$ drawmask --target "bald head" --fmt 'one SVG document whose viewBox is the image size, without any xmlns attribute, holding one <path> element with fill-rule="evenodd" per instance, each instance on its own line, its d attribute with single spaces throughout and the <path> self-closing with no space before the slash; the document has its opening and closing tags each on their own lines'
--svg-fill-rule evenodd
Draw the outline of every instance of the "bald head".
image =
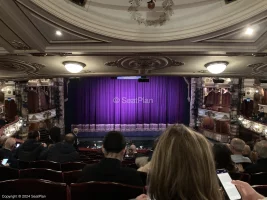
<svg viewBox="0 0 267 200">
<path fill-rule="evenodd" d="M 75 141 L 75 138 L 73 134 L 69 133 L 70 134 L 65 135 L 64 141 L 69 144 L 72 144 L 73 145 Z"/>
<path fill-rule="evenodd" d="M 254 147 L 254 151 L 256 151 L 258 155 L 259 158 L 267 158 L 267 142 L 266 140 L 262 140 L 262 141 L 256 143 Z"/>
<path fill-rule="evenodd" d="M 136 146 L 133 144 L 132 144 L 129 149 L 131 149 L 133 153 L 137 153 Z"/>
<path fill-rule="evenodd" d="M 4 148 L 7 149 L 11 150 L 15 147 L 16 141 L 14 138 L 11 137 L 7 139 L 4 145 Z"/>
<path fill-rule="evenodd" d="M 233 138 L 231 141 L 230 146 L 231 144 L 231 149 L 233 153 L 242 154 L 243 151 L 245 147 L 245 142 L 242 140 L 238 138 Z"/>
</svg>

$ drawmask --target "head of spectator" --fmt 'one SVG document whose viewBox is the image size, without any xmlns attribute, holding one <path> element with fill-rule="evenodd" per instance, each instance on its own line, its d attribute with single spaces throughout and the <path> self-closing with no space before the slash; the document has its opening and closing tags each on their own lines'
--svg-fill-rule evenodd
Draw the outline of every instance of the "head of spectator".
<svg viewBox="0 0 267 200">
<path fill-rule="evenodd" d="M 245 145 L 243 152 L 242 151 L 243 156 L 248 157 L 250 157 L 251 153 L 251 149 L 249 145 Z"/>
<path fill-rule="evenodd" d="M 216 173 L 215 165 L 211 148 L 211 146 L 207 140 L 202 135 L 197 133 L 183 125 L 178 124 L 167 129 L 161 136 L 153 155 L 151 162 L 151 169 L 149 173 L 149 189 L 148 187 L 149 194 L 152 199 L 162 200 L 185 199 L 203 200 L 210 199 L 222 199 L 219 190 L 219 186 Z"/>
<path fill-rule="evenodd" d="M 233 138 L 231 141 L 230 146 L 230 148 L 233 154 L 238 155 L 242 155 L 244 149 L 246 144 L 245 143 L 242 139 L 237 138 Z"/>
<path fill-rule="evenodd" d="M 257 159 L 267 159 L 267 140 L 263 140 L 261 141 L 256 143 L 254 147 L 254 153 L 255 151 L 257 155 Z"/>
<path fill-rule="evenodd" d="M 74 128 L 73 131 L 73 132 L 76 136 L 79 132 L 79 129 L 78 128 Z"/>
<path fill-rule="evenodd" d="M 213 151 L 216 168 L 217 169 L 226 169 L 230 172 L 234 172 L 236 171 L 235 166 L 231 158 L 231 154 L 232 154 L 230 150 L 227 145 L 220 143 L 215 143 L 212 148 Z"/>
<path fill-rule="evenodd" d="M 129 149 L 130 150 L 131 150 L 133 154 L 137 153 L 136 148 L 137 147 L 133 144 L 132 144 Z"/>
<path fill-rule="evenodd" d="M 103 151 L 105 157 L 108 158 L 113 158 L 122 161 L 125 153 L 126 142 L 124 137 L 120 132 L 116 131 L 110 131 L 105 137 L 103 141 L 102 151 Z"/>
<path fill-rule="evenodd" d="M 30 139 L 38 141 L 40 140 L 40 135 L 39 131 L 31 131 L 33 132 L 29 132 L 28 135 L 28 139 Z"/>
<path fill-rule="evenodd" d="M 65 143 L 72 145 L 75 143 L 75 138 L 73 134 L 69 133 L 70 134 L 66 134 L 64 140 Z"/>
<path fill-rule="evenodd" d="M 16 144 L 16 140 L 14 138 L 10 137 L 6 140 L 6 141 L 4 145 L 4 148 L 7 149 L 11 151 L 15 148 Z"/>
<path fill-rule="evenodd" d="M 8 137 L 5 136 L 1 136 L 0 139 L 0 147 L 1 149 L 4 145 L 4 144 L 6 141 Z"/>
<path fill-rule="evenodd" d="M 45 122 L 40 122 L 39 125 L 39 129 L 46 129 L 47 127 Z"/>
<path fill-rule="evenodd" d="M 55 126 L 51 128 L 49 134 L 51 139 L 53 143 L 57 143 L 61 141 L 61 131 L 59 127 Z"/>
</svg>

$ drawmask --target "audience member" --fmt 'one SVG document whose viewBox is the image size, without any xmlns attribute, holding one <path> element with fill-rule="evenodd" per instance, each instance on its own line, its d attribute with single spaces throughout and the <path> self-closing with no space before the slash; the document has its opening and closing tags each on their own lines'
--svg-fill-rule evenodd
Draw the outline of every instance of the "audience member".
<svg viewBox="0 0 267 200">
<path fill-rule="evenodd" d="M 0 147 L 1 149 L 4 145 L 4 144 L 8 137 L 4 136 L 1 136 L 0 139 Z"/>
<path fill-rule="evenodd" d="M 125 152 L 126 142 L 124 136 L 120 132 L 114 131 L 110 131 L 105 137 L 103 143 L 102 150 L 104 154 L 105 158 L 98 163 L 99 164 L 89 165 L 84 168 L 82 174 L 82 178 L 77 182 L 100 181 L 115 182 L 125 184 L 137 186 L 143 186 L 142 181 L 136 170 L 130 168 L 122 167 L 121 162 L 123 159 Z"/>
<path fill-rule="evenodd" d="M 75 137 L 74 138 L 73 134 L 67 134 L 65 137 L 64 141 L 62 142 L 57 143 L 50 147 L 47 153 L 47 160 L 48 160 L 61 163 L 79 161 L 79 154 L 74 147 Z"/>
<path fill-rule="evenodd" d="M 16 149 L 16 155 L 15 153 L 16 158 L 17 158 L 23 161 L 31 161 L 40 160 L 45 158 L 44 156 L 47 149 L 47 145 L 44 143 L 40 143 L 39 141 L 40 137 L 40 133 L 38 131 L 28 132 L 28 139 Z"/>
<path fill-rule="evenodd" d="M 72 133 L 70 134 L 73 134 L 75 138 L 75 141 L 74 146 L 77 150 L 78 148 L 79 142 L 78 137 L 79 129 L 78 128 L 74 128 Z"/>
<path fill-rule="evenodd" d="M 238 170 L 237 168 L 233 162 L 231 158 L 231 154 L 232 154 L 230 150 L 225 144 L 219 143 L 215 143 L 212 148 L 213 151 L 216 168 L 217 169 L 226 169 L 230 172 L 238 172 Z"/>
<path fill-rule="evenodd" d="M 267 142 L 266 140 L 262 140 L 262 141 L 256 143 L 254 147 L 254 152 L 256 155 L 257 159 L 256 163 L 249 166 L 244 170 L 249 173 L 267 172 Z"/>
<path fill-rule="evenodd" d="M 133 144 L 129 147 L 127 155 L 130 157 L 134 157 L 135 158 L 137 154 L 136 146 Z"/>
<path fill-rule="evenodd" d="M 3 147 L 3 148 L 0 149 L 0 160 L 4 159 L 8 159 L 8 160 L 7 164 L 8 163 L 10 167 L 14 168 L 18 168 L 18 162 L 16 158 L 14 156 L 13 151 L 16 145 L 16 140 L 13 138 L 11 137 L 7 139 Z"/>
<path fill-rule="evenodd" d="M 49 132 L 47 129 L 46 124 L 44 122 L 40 122 L 39 127 L 40 138 L 40 142 L 47 143 L 45 144 L 50 144 L 51 142 Z"/>
<path fill-rule="evenodd" d="M 232 150 L 233 155 L 231 155 L 231 159 L 232 159 L 234 163 L 241 164 L 242 164 L 244 168 L 250 164 L 251 162 L 251 161 L 248 157 L 244 157 L 242 154 L 245 147 L 245 142 L 242 140 L 238 138 L 233 138 L 231 141 L 230 146 L 231 152 Z"/>
<path fill-rule="evenodd" d="M 149 162 L 152 158 L 153 153 L 156 147 L 159 140 L 159 138 L 156 138 L 154 141 L 153 146 L 151 150 L 148 155 L 148 160 Z"/>
<path fill-rule="evenodd" d="M 251 153 L 251 149 L 249 145 L 245 145 L 244 149 L 242 153 L 244 157 L 246 157 L 250 158 Z"/>
<path fill-rule="evenodd" d="M 175 125 L 175 126 L 168 128 L 161 136 L 152 157 L 151 164 L 151 168 L 149 172 L 148 188 L 150 199 L 163 200 L 187 199 L 194 200 L 222 200 L 222 195 L 219 190 L 219 186 L 215 168 L 211 146 L 207 140 L 202 135 L 197 133 L 183 125 Z M 136 199 L 143 199 L 139 197 Z M 145 200 L 144 194 L 143 196 Z"/>
<path fill-rule="evenodd" d="M 50 130 L 49 135 L 50 133 L 50 138 L 53 144 L 57 143 L 61 141 L 61 131 L 57 124 L 55 124 Z"/>
<path fill-rule="evenodd" d="M 148 157 L 144 156 L 142 157 L 138 157 L 135 159 L 135 163 L 138 167 L 142 167 L 146 165 L 148 162 Z"/>
<path fill-rule="evenodd" d="M 240 181 L 232 181 L 232 182 L 237 188 L 240 194 L 241 194 L 242 200 L 263 200 L 265 199 L 264 196 L 263 196 L 255 191 L 248 183 Z"/>
<path fill-rule="evenodd" d="M 1 128 L 7 124 L 8 122 L 6 120 L 5 116 L 1 115 L 0 118 L 0 128 Z"/>
</svg>

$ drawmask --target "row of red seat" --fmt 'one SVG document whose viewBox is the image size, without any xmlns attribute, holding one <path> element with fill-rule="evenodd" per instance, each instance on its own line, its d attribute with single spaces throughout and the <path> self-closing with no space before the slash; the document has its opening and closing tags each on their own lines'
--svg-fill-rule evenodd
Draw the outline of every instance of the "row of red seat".
<svg viewBox="0 0 267 200">
<path fill-rule="evenodd" d="M 250 184 L 251 185 L 267 185 L 267 173 L 265 172 L 262 172 L 253 174 L 243 173 L 229 173 L 232 179 L 235 180 L 241 180 Z"/>
<path fill-rule="evenodd" d="M 86 163 L 85 161 L 81 162 L 75 162 L 63 163 L 59 163 L 51 161 L 47 161 L 45 160 L 28 162 L 22 161 L 19 160 L 19 169 L 36 168 L 45 168 L 54 170 L 59 171 L 67 171 L 78 170 L 82 169 L 88 164 L 92 164 L 100 162 L 100 160 L 88 160 Z M 126 160 L 122 162 L 122 165 L 132 168 L 138 169 L 137 168 L 136 164 L 132 161 L 128 161 Z"/>
<path fill-rule="evenodd" d="M 20 198 L 25 199 L 37 199 L 56 200 L 84 200 L 82 199 L 91 200 L 127 200 L 135 198 L 141 194 L 145 193 L 145 188 L 141 187 L 137 187 L 133 186 L 107 182 L 97 182 L 79 183 L 68 185 L 64 183 L 57 183 L 43 180 L 25 179 L 19 179 L 15 180 L 1 181 L 0 184 L 0 193 L 2 198 L 9 199 L 16 199 Z"/>
<path fill-rule="evenodd" d="M 65 184 L 70 185 L 72 183 L 76 183 L 81 176 L 82 174 L 82 170 L 64 171 L 66 172 L 57 171 L 49 169 L 41 168 L 36 168 L 22 169 L 20 170 L 14 169 L 7 167 L 0 167 L 0 181 L 3 181 L 15 179 L 42 179 L 50 181 L 62 183 L 67 183 Z M 144 183 L 145 186 L 146 182 L 147 174 L 143 172 L 138 172 L 140 176 L 140 177 Z"/>
</svg>

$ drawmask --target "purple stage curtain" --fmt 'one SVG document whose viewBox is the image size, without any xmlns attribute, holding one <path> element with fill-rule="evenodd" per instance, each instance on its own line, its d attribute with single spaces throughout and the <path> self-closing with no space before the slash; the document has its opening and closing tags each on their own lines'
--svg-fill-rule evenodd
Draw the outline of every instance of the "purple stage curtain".
<svg viewBox="0 0 267 200">
<path fill-rule="evenodd" d="M 140 83 L 136 80 L 120 80 L 112 79 L 109 77 L 95 77 L 93 78 L 84 78 L 77 80 L 70 80 L 69 86 L 68 97 L 69 101 L 66 105 L 66 122 L 70 127 L 70 124 L 126 124 L 149 123 L 183 123 L 188 124 L 190 107 L 187 98 L 187 86 L 183 78 L 179 77 L 149 77 L 149 83 Z"/>
</svg>

